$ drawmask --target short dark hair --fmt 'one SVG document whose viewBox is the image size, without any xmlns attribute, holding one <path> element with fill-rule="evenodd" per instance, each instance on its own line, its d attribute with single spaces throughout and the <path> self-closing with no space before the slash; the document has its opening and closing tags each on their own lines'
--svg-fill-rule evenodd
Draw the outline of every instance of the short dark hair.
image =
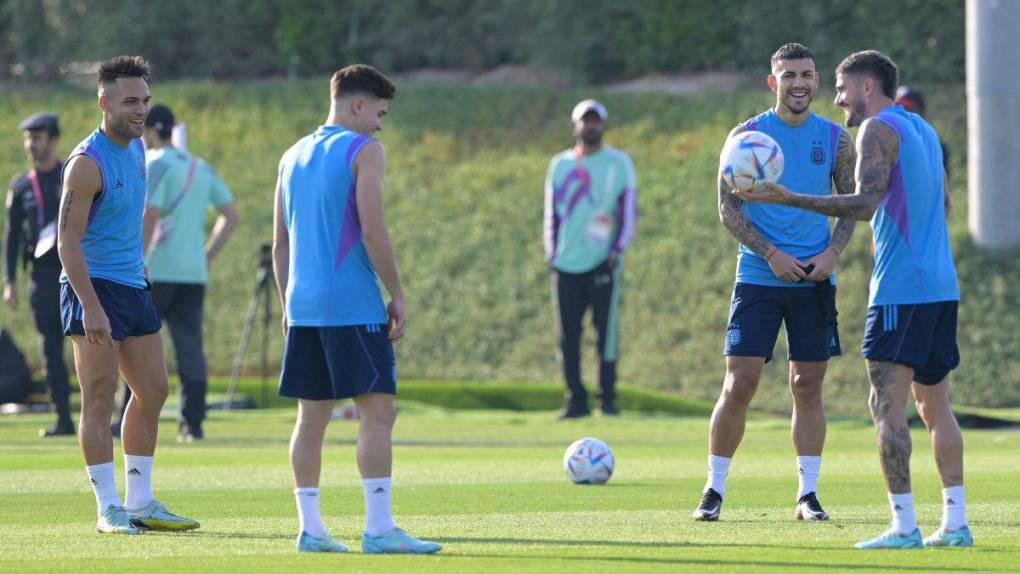
<svg viewBox="0 0 1020 574">
<path fill-rule="evenodd" d="M 871 50 L 865 50 L 848 55 L 836 68 L 835 74 L 863 74 L 868 75 L 879 81 L 883 94 L 891 99 L 895 98 L 898 81 L 898 69 L 895 63 L 887 56 L 879 51 Z"/>
<path fill-rule="evenodd" d="M 133 56 L 121 55 L 109 59 L 101 63 L 98 72 L 98 83 L 101 85 L 112 83 L 117 79 L 123 77 L 131 77 L 140 78 L 148 82 L 150 79 L 150 67 L 149 62 L 140 56 Z"/>
<path fill-rule="evenodd" d="M 787 43 L 778 48 L 771 57 L 770 62 L 772 66 L 781 61 L 789 60 L 808 59 L 814 61 L 814 56 L 810 49 L 799 43 Z"/>
<path fill-rule="evenodd" d="M 333 99 L 358 93 L 369 94 L 381 99 L 392 100 L 396 94 L 396 88 L 388 78 L 372 66 L 361 64 L 355 64 L 340 69 L 333 74 L 330 84 L 330 91 Z"/>
</svg>

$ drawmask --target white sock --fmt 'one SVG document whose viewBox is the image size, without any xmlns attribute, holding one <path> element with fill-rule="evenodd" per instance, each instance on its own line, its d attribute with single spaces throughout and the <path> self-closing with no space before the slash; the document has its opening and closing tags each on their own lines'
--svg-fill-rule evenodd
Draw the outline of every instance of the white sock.
<svg viewBox="0 0 1020 574">
<path fill-rule="evenodd" d="M 812 492 L 817 492 L 817 482 L 820 470 L 821 460 L 821 456 L 798 456 L 797 459 L 799 482 L 798 492 L 797 496 L 798 500 L 805 495 Z"/>
<path fill-rule="evenodd" d="M 366 515 L 366 524 L 365 533 L 371 536 L 377 536 L 396 527 L 392 517 L 390 504 L 391 478 L 390 477 L 363 479 L 363 487 Z"/>
<path fill-rule="evenodd" d="M 327 533 L 321 517 L 319 497 L 319 488 L 306 487 L 308 488 L 295 488 L 294 492 L 297 503 L 300 527 L 300 531 L 305 532 L 313 536 L 320 538 L 324 537 Z"/>
<path fill-rule="evenodd" d="M 153 456 L 130 455 L 124 454 L 125 463 L 126 483 L 124 507 L 128 509 L 135 510 L 143 508 L 153 500 L 152 489 L 152 474 Z"/>
<path fill-rule="evenodd" d="M 943 496 L 943 511 L 942 528 L 948 531 L 953 531 L 961 528 L 966 525 L 966 511 L 964 491 L 964 486 L 960 486 L 945 488 L 942 490 Z"/>
<path fill-rule="evenodd" d="M 98 510 L 97 514 L 101 515 L 109 505 L 121 506 L 121 502 L 119 497 L 115 480 L 114 466 L 113 462 L 109 462 L 90 466 L 85 466 L 96 498 Z"/>
<path fill-rule="evenodd" d="M 728 474 L 728 471 L 732 458 L 708 455 L 708 478 L 704 489 L 705 493 L 710 488 L 714 490 L 722 496 L 725 496 L 725 481 Z"/>
<path fill-rule="evenodd" d="M 912 493 L 907 493 L 897 494 L 889 493 L 888 496 L 893 517 L 892 529 L 896 532 L 903 535 L 912 533 L 917 527 Z"/>
</svg>

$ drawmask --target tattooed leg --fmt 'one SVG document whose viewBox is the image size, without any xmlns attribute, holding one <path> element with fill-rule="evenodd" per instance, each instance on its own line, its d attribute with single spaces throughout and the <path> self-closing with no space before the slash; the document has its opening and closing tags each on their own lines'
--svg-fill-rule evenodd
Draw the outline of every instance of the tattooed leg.
<svg viewBox="0 0 1020 574">
<path fill-rule="evenodd" d="M 936 385 L 922 385 L 915 382 L 912 386 L 918 412 L 928 429 L 940 477 L 944 488 L 959 486 L 963 485 L 963 438 L 950 404 L 948 388 L 949 380 L 948 376 Z"/>
<path fill-rule="evenodd" d="M 912 447 L 905 411 L 906 403 L 910 393 L 913 370 L 903 365 L 882 361 L 866 361 L 871 385 L 870 408 L 875 424 L 881 464 L 889 492 L 895 494 L 911 492 L 909 463 Z"/>
</svg>

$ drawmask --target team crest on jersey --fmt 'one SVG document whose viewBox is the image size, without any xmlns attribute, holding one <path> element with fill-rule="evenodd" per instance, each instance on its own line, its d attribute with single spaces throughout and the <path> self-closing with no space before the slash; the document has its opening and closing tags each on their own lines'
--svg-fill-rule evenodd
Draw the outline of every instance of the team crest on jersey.
<svg viewBox="0 0 1020 574">
<path fill-rule="evenodd" d="M 812 142 L 812 147 L 810 155 L 811 162 L 815 165 L 821 165 L 825 163 L 825 152 L 820 142 Z"/>
</svg>

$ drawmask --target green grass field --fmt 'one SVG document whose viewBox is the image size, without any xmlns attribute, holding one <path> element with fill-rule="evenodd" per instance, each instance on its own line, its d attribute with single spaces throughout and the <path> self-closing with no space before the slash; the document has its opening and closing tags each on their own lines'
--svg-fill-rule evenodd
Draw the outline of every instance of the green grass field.
<svg viewBox="0 0 1020 574">
<path fill-rule="evenodd" d="M 630 153 L 638 178 L 640 220 L 626 263 L 625 293 L 621 317 L 621 381 L 714 401 L 723 375 L 722 344 L 734 274 L 736 242 L 718 223 L 715 184 L 718 151 L 730 127 L 775 103 L 765 86 L 740 92 L 683 96 L 614 93 L 598 88 L 562 90 L 512 87 L 473 87 L 398 82 L 400 92 L 392 105 L 381 138 L 387 148 L 387 214 L 408 297 L 409 331 L 398 350 L 402 376 L 426 379 L 545 381 L 558 379 L 555 326 L 541 241 L 543 179 L 550 156 L 571 145 L 568 111 L 580 99 L 595 96 L 605 102 L 611 112 L 607 142 Z M 324 120 L 327 97 L 327 80 L 162 83 L 152 82 L 153 101 L 169 104 L 189 126 L 189 147 L 216 167 L 235 193 L 242 223 L 211 272 L 204 334 L 212 373 L 228 374 L 256 273 L 258 245 L 271 239 L 273 185 L 279 156 L 296 140 Z M 1014 254 L 989 255 L 975 248 L 967 234 L 965 93 L 962 85 L 926 86 L 932 121 L 952 151 L 952 194 L 955 206 L 949 222 L 961 283 L 959 338 L 963 364 L 955 374 L 954 401 L 974 406 L 1020 406 L 1020 358 L 1013 326 L 1020 323 L 1020 264 Z M 840 327 L 845 356 L 831 362 L 825 385 L 829 411 L 864 415 L 867 380 L 859 353 L 871 267 L 869 229 L 860 224 L 838 268 Z M 26 168 L 16 123 L 25 115 L 44 109 L 62 114 L 64 154 L 100 122 L 93 89 L 5 88 L 0 114 L 0 179 Z M 757 407 L 773 411 L 789 410 L 784 343 L 765 371 Z M 26 304 L 17 314 L 0 307 L 0 319 L 37 365 L 39 357 Z M 831 79 L 826 76 L 813 109 L 841 122 L 841 115 L 832 104 Z M 270 328 L 271 364 L 279 364 L 281 340 L 275 320 Z M 259 367 L 256 345 L 244 365 L 249 372 Z M 588 367 L 594 345 L 585 345 Z"/>
<path fill-rule="evenodd" d="M 398 523 L 417 535 L 443 542 L 446 550 L 434 557 L 297 555 L 293 547 L 297 524 L 287 459 L 287 442 L 294 415 L 292 408 L 210 414 L 206 442 L 176 445 L 172 418 L 164 418 L 156 465 L 155 493 L 175 511 L 201 519 L 203 527 L 193 534 L 147 534 L 137 537 L 103 536 L 93 532 L 95 505 L 74 439 L 44 441 L 35 437 L 37 429 L 50 421 L 50 414 L 2 418 L 0 427 L 0 572 L 107 572 L 117 570 L 149 572 L 505 572 L 600 571 L 635 572 L 1015 572 L 1020 554 L 1020 491 L 1015 484 L 1020 468 L 1019 434 L 1007 431 L 966 431 L 968 507 L 976 548 L 873 552 L 853 551 L 852 543 L 882 531 L 889 517 L 870 426 L 856 418 L 830 423 L 820 486 L 822 500 L 834 519 L 827 523 L 796 523 L 792 518 L 796 479 L 786 420 L 760 417 L 752 421 L 733 466 L 721 523 L 694 523 L 689 517 L 704 481 L 706 419 L 634 415 L 566 422 L 553 421 L 553 412 L 466 411 L 445 409 L 409 402 L 402 405 L 396 429 L 394 507 Z M 362 525 L 362 497 L 354 460 L 355 422 L 335 421 L 329 429 L 322 481 L 324 516 L 335 538 L 356 547 Z M 567 482 L 560 461 L 569 442 L 586 435 L 598 436 L 613 446 L 618 462 L 615 476 L 606 487 L 579 487 Z M 940 517 L 939 487 L 926 435 L 918 429 L 914 435 L 914 487 L 922 532 L 931 532 Z M 118 481 L 124 482 L 118 454 Z"/>
</svg>

